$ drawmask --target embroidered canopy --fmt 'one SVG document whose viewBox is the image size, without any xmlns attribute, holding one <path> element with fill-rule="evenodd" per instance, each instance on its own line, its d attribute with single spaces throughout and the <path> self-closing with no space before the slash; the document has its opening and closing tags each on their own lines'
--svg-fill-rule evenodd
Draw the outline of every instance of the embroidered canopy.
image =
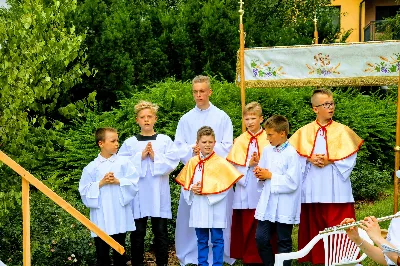
<svg viewBox="0 0 400 266">
<path fill-rule="evenodd" d="M 351 43 L 324 45 L 296 46 L 284 47 L 258 48 L 245 49 L 244 54 L 245 87 L 289 87 L 312 86 L 349 86 L 380 85 L 388 85 L 397 83 L 399 78 L 400 58 L 400 41 L 386 41 L 384 42 Z M 237 82 L 240 83 L 240 64 L 238 60 L 237 69 Z"/>
</svg>

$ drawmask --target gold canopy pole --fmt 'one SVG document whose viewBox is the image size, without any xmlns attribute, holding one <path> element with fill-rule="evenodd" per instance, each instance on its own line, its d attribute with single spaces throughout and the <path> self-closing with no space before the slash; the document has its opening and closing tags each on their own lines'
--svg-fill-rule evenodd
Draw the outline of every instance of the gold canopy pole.
<svg viewBox="0 0 400 266">
<path fill-rule="evenodd" d="M 394 148 L 395 152 L 395 159 L 394 180 L 394 213 L 398 213 L 398 182 L 399 178 L 397 176 L 395 172 L 399 170 L 400 158 L 400 108 L 400 69 L 399 71 L 398 89 L 397 104 L 397 112 L 396 133 L 396 147 Z"/>
<path fill-rule="evenodd" d="M 244 12 L 243 7 L 244 2 L 242 0 L 238 3 L 240 4 L 240 8 L 239 12 L 240 16 L 240 26 L 239 24 L 240 30 L 239 28 L 240 36 L 240 56 L 239 54 L 240 60 L 240 81 L 241 95 L 242 115 L 243 117 L 243 112 L 245 105 L 245 85 L 244 56 L 244 41 L 245 43 L 244 36 L 243 16 Z M 246 127 L 244 121 L 244 119 L 242 119 L 242 132 L 246 132 Z"/>
</svg>

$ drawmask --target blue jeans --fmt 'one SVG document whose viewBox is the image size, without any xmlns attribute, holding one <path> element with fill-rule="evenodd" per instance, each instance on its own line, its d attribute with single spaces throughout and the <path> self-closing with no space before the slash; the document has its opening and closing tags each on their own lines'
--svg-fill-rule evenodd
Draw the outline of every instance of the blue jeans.
<svg viewBox="0 0 400 266">
<path fill-rule="evenodd" d="M 198 249 L 198 266 L 209 266 L 208 259 L 209 249 L 208 245 L 209 237 L 211 231 L 211 242 L 213 246 L 212 248 L 213 254 L 213 266 L 223 266 L 224 245 L 223 232 L 222 228 L 195 228 L 196 233 L 197 237 Z"/>
<path fill-rule="evenodd" d="M 265 266 L 273 266 L 275 261 L 275 256 L 272 249 L 272 245 L 270 243 L 273 233 L 276 232 L 277 234 L 278 253 L 287 253 L 292 252 L 292 238 L 291 238 L 293 226 L 292 224 L 286 224 L 277 222 L 263 221 L 258 221 L 258 225 L 256 231 L 256 241 L 259 254 Z M 287 260 L 282 264 L 285 266 L 291 266 L 291 260 Z"/>
</svg>

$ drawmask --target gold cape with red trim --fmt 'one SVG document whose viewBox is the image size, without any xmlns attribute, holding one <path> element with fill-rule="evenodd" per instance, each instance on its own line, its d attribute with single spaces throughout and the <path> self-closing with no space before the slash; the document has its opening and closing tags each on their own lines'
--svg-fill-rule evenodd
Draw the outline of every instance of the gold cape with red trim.
<svg viewBox="0 0 400 266">
<path fill-rule="evenodd" d="M 231 163 L 237 165 L 242 166 L 246 166 L 246 164 L 249 154 L 248 155 L 250 145 L 253 139 L 255 139 L 257 143 L 259 157 L 261 157 L 264 147 L 271 145 L 267 139 L 267 135 L 264 129 L 256 135 L 252 135 L 248 130 L 235 139 L 233 146 L 226 159 Z"/>
<path fill-rule="evenodd" d="M 217 155 L 216 155 L 214 151 L 211 155 L 204 160 L 201 160 L 199 156 L 192 157 L 189 161 L 184 167 L 181 171 L 176 178 L 176 182 L 182 186 L 183 186 L 185 190 L 189 190 L 194 178 L 196 167 L 202 162 L 202 173 L 201 194 L 205 195 L 210 194 L 217 194 L 223 192 L 227 190 L 243 176 L 240 172 L 233 167 L 230 163 L 223 158 Z"/>
<path fill-rule="evenodd" d="M 327 151 L 327 156 L 330 161 L 335 161 L 344 159 L 356 153 L 360 148 L 364 141 L 352 130 L 348 127 L 333 120 L 325 126 L 326 131 Z M 315 121 L 304 126 L 296 131 L 289 140 L 290 144 L 294 147 L 301 156 L 310 158 L 314 150 L 318 130 L 323 127 Z"/>
</svg>

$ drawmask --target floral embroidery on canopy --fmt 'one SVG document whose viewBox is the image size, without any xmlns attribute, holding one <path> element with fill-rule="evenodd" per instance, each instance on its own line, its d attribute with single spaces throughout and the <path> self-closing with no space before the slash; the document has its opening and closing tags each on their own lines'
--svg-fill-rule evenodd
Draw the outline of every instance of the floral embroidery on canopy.
<svg viewBox="0 0 400 266">
<path fill-rule="evenodd" d="M 378 57 L 382 60 L 378 63 L 374 63 L 376 64 L 371 63 L 367 63 L 368 67 L 368 68 L 363 71 L 367 72 L 371 72 L 388 73 L 395 73 L 399 71 L 400 67 L 400 53 L 394 53 L 392 57 L 391 55 L 390 58 L 384 57 L 385 56 L 380 56 Z"/>
<path fill-rule="evenodd" d="M 312 65 L 306 64 L 307 67 L 310 71 L 307 73 L 310 75 L 316 74 L 322 76 L 328 76 L 334 74 L 339 74 L 341 73 L 336 70 L 339 68 L 340 64 L 339 62 L 336 66 L 331 66 L 331 60 L 329 54 L 322 55 L 324 54 L 321 53 L 317 53 L 319 54 L 314 55 L 314 64 Z"/>
<path fill-rule="evenodd" d="M 281 71 L 282 70 L 282 66 L 277 67 L 271 66 L 271 62 L 269 61 L 263 64 L 257 59 L 252 59 L 251 62 L 251 66 L 254 77 L 270 77 L 275 76 L 273 77 L 280 76 L 286 74 L 285 72 Z"/>
</svg>

